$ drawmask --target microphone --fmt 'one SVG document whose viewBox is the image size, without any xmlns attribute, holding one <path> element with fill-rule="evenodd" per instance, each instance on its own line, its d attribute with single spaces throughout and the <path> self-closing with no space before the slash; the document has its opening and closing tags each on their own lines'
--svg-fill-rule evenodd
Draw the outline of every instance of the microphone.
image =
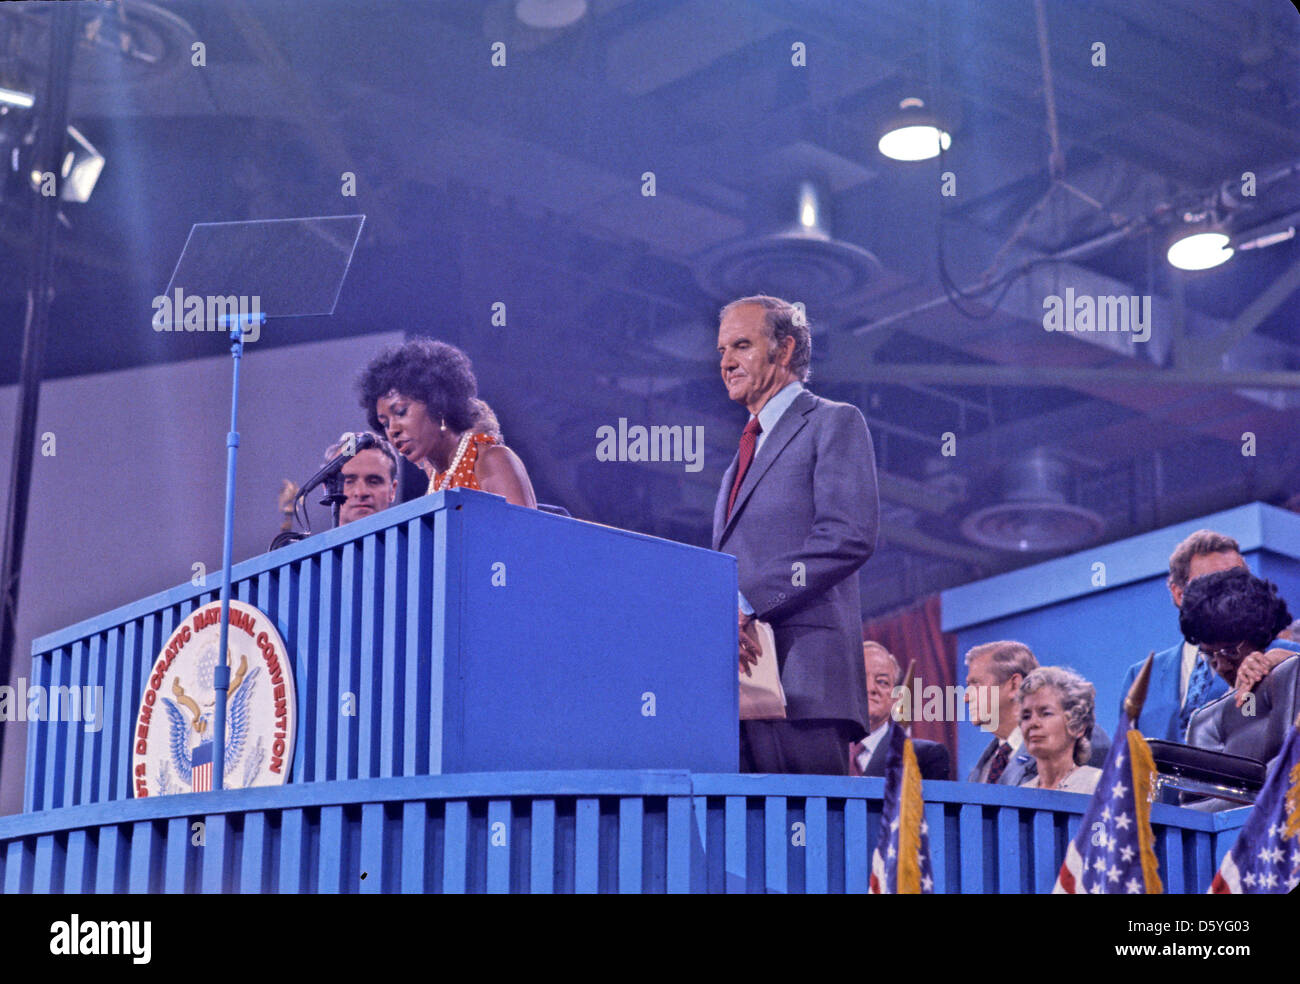
<svg viewBox="0 0 1300 984">
<path fill-rule="evenodd" d="M 301 500 L 305 498 L 306 494 L 323 483 L 337 473 L 354 454 L 366 449 L 374 448 L 378 446 L 377 442 L 371 434 L 367 433 L 345 435 L 343 442 L 346 445 L 353 442 L 354 449 L 351 453 L 344 451 L 334 457 L 303 485 L 299 491 L 297 498 Z M 352 439 L 350 443 L 348 437 Z"/>
</svg>

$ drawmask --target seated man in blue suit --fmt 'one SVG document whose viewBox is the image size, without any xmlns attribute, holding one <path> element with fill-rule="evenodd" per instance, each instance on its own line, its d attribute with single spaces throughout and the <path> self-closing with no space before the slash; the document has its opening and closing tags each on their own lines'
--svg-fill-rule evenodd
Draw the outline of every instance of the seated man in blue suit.
<svg viewBox="0 0 1300 984">
<path fill-rule="evenodd" d="M 896 659 L 884 646 L 872 641 L 863 642 L 863 657 L 867 680 L 868 718 L 869 734 L 861 741 L 850 744 L 850 776 L 884 776 L 892 729 L 901 727 L 892 717 L 895 690 L 901 683 L 901 671 Z M 950 758 L 946 747 L 937 742 L 913 738 L 912 742 L 922 779 L 946 780 L 950 778 Z"/>
<path fill-rule="evenodd" d="M 1186 641 L 1182 641 L 1154 655 L 1147 697 L 1138 723 L 1141 731 L 1146 737 L 1183 742 L 1192 713 L 1227 692 L 1228 686 L 1212 670 L 1207 661 L 1198 656 L 1197 647 Z M 1202 528 L 1179 543 L 1170 558 L 1167 584 L 1175 609 L 1181 609 L 1185 590 L 1191 580 L 1213 572 L 1246 567 L 1236 539 Z M 1140 660 L 1129 667 L 1120 690 L 1121 706 L 1119 720 L 1124 720 L 1122 704 L 1145 660 Z"/>
<path fill-rule="evenodd" d="M 1231 569 L 1192 580 L 1185 594 L 1179 622 L 1186 639 L 1197 645 L 1219 675 L 1232 690 L 1193 713 L 1188 731 L 1188 742 L 1201 748 L 1243 756 L 1267 763 L 1277 755 L 1300 710 L 1300 645 L 1278 637 L 1290 622 L 1290 614 L 1275 585 L 1242 569 Z"/>
</svg>

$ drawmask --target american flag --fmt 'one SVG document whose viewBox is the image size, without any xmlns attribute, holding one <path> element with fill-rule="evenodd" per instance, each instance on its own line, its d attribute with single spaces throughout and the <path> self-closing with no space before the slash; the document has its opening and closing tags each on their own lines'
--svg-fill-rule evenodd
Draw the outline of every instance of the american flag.
<svg viewBox="0 0 1300 984">
<path fill-rule="evenodd" d="M 213 743 L 209 741 L 200 743 L 192 752 L 192 791 L 196 792 L 212 790 Z"/>
<path fill-rule="evenodd" d="M 1236 842 L 1225 856 L 1208 891 L 1212 894 L 1264 893 L 1273 894 L 1287 893 L 1300 885 L 1300 727 L 1293 727 L 1276 760 Z"/>
<path fill-rule="evenodd" d="M 1154 783 L 1155 765 L 1145 740 L 1130 718 L 1126 723 L 1126 740 L 1115 741 L 1076 836 L 1069 845 L 1052 893 L 1131 894 L 1160 894 L 1162 890 L 1149 819 L 1151 791 Z"/>
<path fill-rule="evenodd" d="M 902 727 L 896 725 L 890 729 L 890 746 L 886 760 L 884 798 L 880 830 L 873 853 L 869 887 L 869 894 L 929 894 L 933 892 L 933 880 L 929 854 L 928 826 L 925 822 L 920 773 L 912 743 Z"/>
</svg>

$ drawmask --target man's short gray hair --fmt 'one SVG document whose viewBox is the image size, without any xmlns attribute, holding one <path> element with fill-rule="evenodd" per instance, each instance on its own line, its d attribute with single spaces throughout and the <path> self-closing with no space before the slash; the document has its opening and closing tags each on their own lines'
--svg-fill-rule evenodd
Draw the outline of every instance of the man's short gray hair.
<svg viewBox="0 0 1300 984">
<path fill-rule="evenodd" d="M 807 383 L 811 376 L 811 333 L 806 317 L 801 309 L 782 299 L 767 295 L 752 295 L 730 302 L 721 309 L 720 320 L 738 306 L 755 305 L 764 309 L 765 324 L 772 343 L 768 352 L 782 347 L 786 338 L 794 338 L 794 347 L 789 366 L 790 372 L 802 383 Z"/>
<path fill-rule="evenodd" d="M 1223 552 L 1241 553 L 1238 541 L 1232 537 L 1207 529 L 1201 529 L 1196 531 L 1179 543 L 1170 557 L 1168 583 L 1171 587 L 1186 588 L 1189 580 L 1191 561 L 1198 556 L 1206 556 Z"/>
<path fill-rule="evenodd" d="M 1004 640 L 974 646 L 966 655 L 965 662 L 968 667 L 976 659 L 988 656 L 997 684 L 1006 683 L 1013 675 L 1018 673 L 1024 678 L 1037 668 L 1039 664 L 1029 647 L 1017 641 Z"/>
<path fill-rule="evenodd" d="M 864 658 L 868 650 L 882 653 L 892 663 L 895 686 L 901 684 L 902 669 L 897 659 L 884 645 L 872 640 L 863 641 Z"/>
<path fill-rule="evenodd" d="M 1071 732 L 1081 732 L 1082 736 L 1076 739 L 1074 750 L 1074 761 L 1076 765 L 1086 764 L 1091 756 L 1091 736 L 1095 722 L 1095 687 L 1072 669 L 1056 666 L 1040 667 L 1029 674 L 1021 685 L 1019 695 L 1022 706 L 1027 697 L 1044 687 L 1052 687 L 1060 694 L 1067 730 Z"/>
</svg>

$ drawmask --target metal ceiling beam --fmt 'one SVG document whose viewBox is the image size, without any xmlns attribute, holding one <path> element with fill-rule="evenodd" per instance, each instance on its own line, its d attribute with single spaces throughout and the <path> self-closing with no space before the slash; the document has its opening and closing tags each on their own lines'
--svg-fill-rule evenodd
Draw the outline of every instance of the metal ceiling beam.
<svg viewBox="0 0 1300 984">
<path fill-rule="evenodd" d="M 1080 435 L 1089 435 L 1103 429 L 1133 423 L 1138 416 L 1137 411 L 1124 407 L 1091 399 L 1085 399 L 1044 413 L 1000 423 L 983 430 L 965 433 L 957 431 L 957 455 L 964 460 L 1000 462 L 1015 454 L 1036 446 L 1049 446 L 1054 452 L 1092 468 L 1100 468 L 1105 464 L 1073 449 Z"/>
<path fill-rule="evenodd" d="M 913 528 L 884 524 L 878 532 L 881 539 L 914 552 L 941 557 L 959 562 L 980 570 L 992 567 L 990 554 L 978 549 L 928 535 Z"/>
<path fill-rule="evenodd" d="M 1223 333 L 1214 339 L 1201 343 L 1198 347 L 1204 360 L 1215 362 L 1251 334 L 1256 328 L 1300 287 L 1300 261 L 1296 261 L 1263 291 L 1234 319 Z"/>
<path fill-rule="evenodd" d="M 963 496 L 950 491 L 932 487 L 912 479 L 878 469 L 877 480 L 880 495 L 883 499 L 936 515 L 944 515 L 955 505 L 963 500 Z"/>
<path fill-rule="evenodd" d="M 234 0 L 225 5 L 225 12 L 252 54 L 264 65 L 269 77 L 279 88 L 280 94 L 298 125 L 319 154 L 324 164 L 336 175 L 355 168 L 357 157 L 325 114 L 313 92 L 304 84 L 302 72 L 294 67 L 280 46 L 273 40 L 247 0 Z M 370 226 L 381 242 L 399 242 L 399 225 L 391 209 L 373 201 L 367 209 Z"/>
<path fill-rule="evenodd" d="M 1122 367 L 1103 368 L 1051 367 L 1042 368 L 995 365 L 912 364 L 877 364 L 863 366 L 853 372 L 853 377 L 862 382 L 887 383 L 910 383 L 917 382 L 965 386 L 1044 387 L 1128 385 L 1147 387 L 1174 386 L 1219 389 L 1300 389 L 1300 372 L 1282 371 L 1234 371 L 1183 369 L 1160 370 Z"/>
</svg>

